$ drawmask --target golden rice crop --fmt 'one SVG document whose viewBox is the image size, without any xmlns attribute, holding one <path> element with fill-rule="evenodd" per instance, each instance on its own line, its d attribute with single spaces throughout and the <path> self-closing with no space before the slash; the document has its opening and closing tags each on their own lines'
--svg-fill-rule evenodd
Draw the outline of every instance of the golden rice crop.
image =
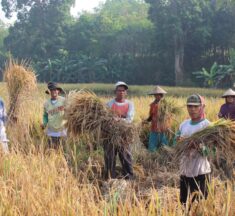
<svg viewBox="0 0 235 216">
<path fill-rule="evenodd" d="M 36 81 L 36 75 L 26 62 L 22 62 L 18 64 L 16 60 L 10 59 L 6 65 L 4 73 L 4 80 L 7 84 L 7 88 L 9 96 L 9 110 L 8 112 L 9 120 L 16 120 L 20 115 L 20 108 L 25 99 L 27 99 L 32 92 L 30 92 L 34 90 L 37 88 Z"/>
<path fill-rule="evenodd" d="M 168 138 L 172 138 L 173 135 L 169 133 L 171 133 L 175 134 L 174 133 L 175 126 L 178 122 L 175 121 L 176 120 L 176 116 L 178 116 L 182 113 L 182 109 L 174 98 L 170 97 L 171 98 L 164 98 L 159 102 L 158 111 L 156 118 L 158 128 L 164 131 L 164 132 L 168 132 L 168 135 L 167 133 Z M 148 140 L 151 129 L 149 124 L 147 124 L 146 120 L 142 120 L 145 118 L 143 116 L 141 119 L 142 122 L 143 123 L 139 124 L 139 128 L 140 140 L 147 148 L 148 146 Z M 175 120 L 174 124 L 173 123 Z"/>
<path fill-rule="evenodd" d="M 52 150 L 46 152 L 26 151 L 15 151 L 11 149 L 11 153 L 8 155 L 1 156 L 0 165 L 0 215 L 101 215 L 192 215 L 235 215 L 235 196 L 234 185 L 229 181 L 223 182 L 214 177 L 209 186 L 209 192 L 208 199 L 193 203 L 190 213 L 181 205 L 179 199 L 179 190 L 177 186 L 174 182 L 178 183 L 178 175 L 174 172 L 169 172 L 168 167 L 173 158 L 165 155 L 164 150 L 157 153 L 149 153 L 143 148 L 138 149 L 139 155 L 134 164 L 134 169 L 137 179 L 132 182 L 118 179 L 111 182 L 103 182 L 101 178 L 101 174 L 93 173 L 94 168 L 101 169 L 103 160 L 103 156 L 98 151 L 87 154 L 85 146 L 75 146 L 78 148 L 73 151 L 74 160 L 80 165 L 75 176 L 71 171 L 71 166 L 68 162 L 66 157 L 66 152 L 56 152 Z M 33 103 L 29 103 L 24 112 L 20 118 L 25 118 L 29 113 L 38 120 L 36 125 L 39 131 L 39 125 L 42 114 L 43 104 L 45 98 L 42 96 Z M 136 110 L 135 120 L 139 122 L 141 116 L 147 117 L 149 109 L 150 97 L 132 97 Z M 212 121 L 216 120 L 219 108 L 224 100 L 217 98 L 207 98 L 207 118 Z M 45 144 L 40 133 L 37 137 L 33 131 L 31 147 L 33 148 L 38 141 L 41 145 Z M 188 116 L 185 105 L 184 110 L 176 119 L 179 123 Z M 1 96 L 6 100 L 6 94 L 4 95 L 5 86 L 1 85 Z M 180 104 L 185 104 L 185 98 L 176 98 Z M 19 128 L 14 135 L 22 134 L 22 128 Z M 40 85 L 43 93 L 44 86 Z M 108 98 L 101 98 L 102 101 Z M 19 141 L 19 144 L 24 144 Z"/>
<path fill-rule="evenodd" d="M 71 92 L 68 97 L 65 110 L 65 117 L 67 122 L 66 126 L 70 135 L 75 137 L 82 134 L 87 133 L 96 138 L 97 143 L 109 142 L 111 144 L 115 146 L 120 146 L 124 147 L 129 144 L 132 143 L 136 135 L 136 131 L 134 125 L 130 123 L 128 123 L 121 119 L 97 97 L 94 93 L 82 90 L 78 92 Z"/>
<path fill-rule="evenodd" d="M 191 136 L 180 141 L 176 146 L 175 156 L 177 161 L 184 155 L 188 155 L 191 150 L 193 149 L 197 150 L 200 154 L 205 154 L 212 158 L 216 156 L 217 162 L 221 160 L 225 161 L 230 168 L 234 162 L 235 154 L 235 122 L 228 120 L 221 119 L 211 124 L 211 125 L 206 128 L 196 133 Z"/>
<path fill-rule="evenodd" d="M 32 143 L 32 138 L 30 135 L 30 130 L 34 127 L 35 113 L 30 109 L 33 107 L 38 96 L 37 87 L 36 76 L 34 72 L 27 62 L 23 62 L 19 63 L 11 58 L 6 64 L 4 75 L 4 79 L 6 82 L 9 100 L 8 111 L 8 127 L 9 131 L 8 134 L 10 138 L 11 145 L 15 147 L 19 147 L 24 150 L 27 145 L 26 143 Z M 20 128 L 20 133 L 18 132 Z"/>
<path fill-rule="evenodd" d="M 157 117 L 157 123 L 158 127 L 162 129 L 164 131 L 169 128 L 171 127 L 173 119 L 178 115 L 181 113 L 181 109 L 178 105 L 175 99 L 171 98 L 163 98 L 159 103 L 159 105 Z"/>
</svg>

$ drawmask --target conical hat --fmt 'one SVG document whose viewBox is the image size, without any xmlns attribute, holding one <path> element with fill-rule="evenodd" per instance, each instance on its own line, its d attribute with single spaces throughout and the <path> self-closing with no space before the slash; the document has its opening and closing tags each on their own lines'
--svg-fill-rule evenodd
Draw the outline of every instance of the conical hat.
<svg viewBox="0 0 235 216">
<path fill-rule="evenodd" d="M 235 90 L 234 92 L 231 88 L 227 90 L 222 96 L 222 98 L 224 98 L 228 96 L 235 96 Z"/>
<path fill-rule="evenodd" d="M 149 94 L 150 95 L 161 94 L 165 94 L 168 93 L 159 86 L 156 86 Z"/>
</svg>

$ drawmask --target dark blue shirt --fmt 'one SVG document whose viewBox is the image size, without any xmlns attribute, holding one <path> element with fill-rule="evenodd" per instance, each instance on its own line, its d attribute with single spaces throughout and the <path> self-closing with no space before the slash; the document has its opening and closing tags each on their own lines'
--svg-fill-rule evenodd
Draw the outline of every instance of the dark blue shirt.
<svg viewBox="0 0 235 216">
<path fill-rule="evenodd" d="M 231 120 L 235 121 L 235 104 L 230 104 L 226 103 L 222 105 L 220 109 L 220 111 L 218 115 L 219 118 L 231 119 Z"/>
</svg>

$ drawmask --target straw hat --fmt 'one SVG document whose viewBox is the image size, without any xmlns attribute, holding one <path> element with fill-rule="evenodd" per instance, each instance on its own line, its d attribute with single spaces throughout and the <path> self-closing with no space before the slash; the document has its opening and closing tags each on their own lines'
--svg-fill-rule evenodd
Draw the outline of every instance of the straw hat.
<svg viewBox="0 0 235 216">
<path fill-rule="evenodd" d="M 150 95 L 161 94 L 165 94 L 168 93 L 159 86 L 156 86 L 150 93 L 147 93 Z"/>
<path fill-rule="evenodd" d="M 222 96 L 222 98 L 224 98 L 228 96 L 234 96 L 235 98 L 235 90 L 234 92 L 231 88 L 226 91 L 225 92 Z"/>
</svg>

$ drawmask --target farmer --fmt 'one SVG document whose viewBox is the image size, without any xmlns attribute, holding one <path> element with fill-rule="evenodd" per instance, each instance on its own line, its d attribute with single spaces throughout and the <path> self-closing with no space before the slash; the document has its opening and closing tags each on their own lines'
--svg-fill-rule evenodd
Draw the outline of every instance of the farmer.
<svg viewBox="0 0 235 216">
<path fill-rule="evenodd" d="M 65 123 L 64 118 L 65 98 L 60 96 L 59 95 L 59 94 L 64 93 L 63 89 L 53 82 L 49 82 L 47 86 L 48 88 L 45 93 L 50 95 L 50 99 L 47 100 L 44 105 L 43 121 L 42 128 L 44 129 L 47 127 L 46 133 L 49 139 L 48 140 L 49 147 L 52 148 L 58 149 L 60 145 L 61 141 L 63 141 L 66 136 L 66 130 L 64 126 Z"/>
<path fill-rule="evenodd" d="M 159 105 L 160 100 L 162 99 L 167 92 L 160 87 L 158 86 L 156 86 L 149 94 L 149 95 L 153 95 L 155 98 L 155 99 L 150 105 L 149 118 L 148 116 L 147 122 L 151 122 L 151 128 L 148 145 L 148 150 L 152 152 L 156 151 L 157 149 L 161 147 L 162 144 L 168 144 L 167 137 L 166 139 L 165 131 L 166 129 L 158 127 L 157 120 Z"/>
<path fill-rule="evenodd" d="M 132 179 L 134 178 L 132 165 L 132 158 L 131 154 L 130 149 L 129 147 L 125 148 L 114 146 L 110 143 L 107 141 L 104 145 L 104 150 L 105 172 L 105 177 L 106 179 L 110 177 L 115 179 L 116 175 L 115 169 L 116 163 L 116 155 L 118 154 L 122 166 L 124 178 L 127 179 Z M 127 91 L 128 87 L 126 83 L 120 81 L 115 84 L 115 93 L 116 97 L 107 103 L 108 107 L 110 107 L 119 117 L 119 118 L 115 120 L 119 121 L 122 120 L 127 122 L 125 123 L 131 123 L 134 117 L 134 106 L 132 102 L 126 99 L 125 98 L 127 94 Z"/>
<path fill-rule="evenodd" d="M 219 118 L 232 119 L 230 120 L 235 121 L 235 93 L 231 88 L 227 90 L 222 96 L 222 98 L 225 98 L 225 103 L 221 106 L 218 116 Z"/>
<path fill-rule="evenodd" d="M 202 153 L 200 153 L 196 150 L 192 149 L 189 154 L 185 155 L 181 158 L 180 169 L 180 200 L 182 204 L 186 204 L 187 199 L 189 193 L 198 192 L 202 194 L 206 199 L 208 194 L 208 189 L 207 184 L 209 180 L 211 169 L 210 165 L 206 157 L 203 153 L 203 144 L 202 147 Z M 189 137 L 195 133 L 209 126 L 210 123 L 205 117 L 204 107 L 205 108 L 204 98 L 197 94 L 195 94 L 188 97 L 187 102 L 187 108 L 190 118 L 181 123 L 179 130 L 179 140 Z M 198 197 L 194 196 L 193 201 Z"/>
<path fill-rule="evenodd" d="M 8 153 L 9 153 L 8 145 L 8 141 L 10 140 L 7 139 L 6 132 L 6 127 L 5 129 L 7 118 L 6 111 L 3 100 L 0 97 L 0 141 L 2 149 L 3 152 L 7 154 Z"/>
</svg>

